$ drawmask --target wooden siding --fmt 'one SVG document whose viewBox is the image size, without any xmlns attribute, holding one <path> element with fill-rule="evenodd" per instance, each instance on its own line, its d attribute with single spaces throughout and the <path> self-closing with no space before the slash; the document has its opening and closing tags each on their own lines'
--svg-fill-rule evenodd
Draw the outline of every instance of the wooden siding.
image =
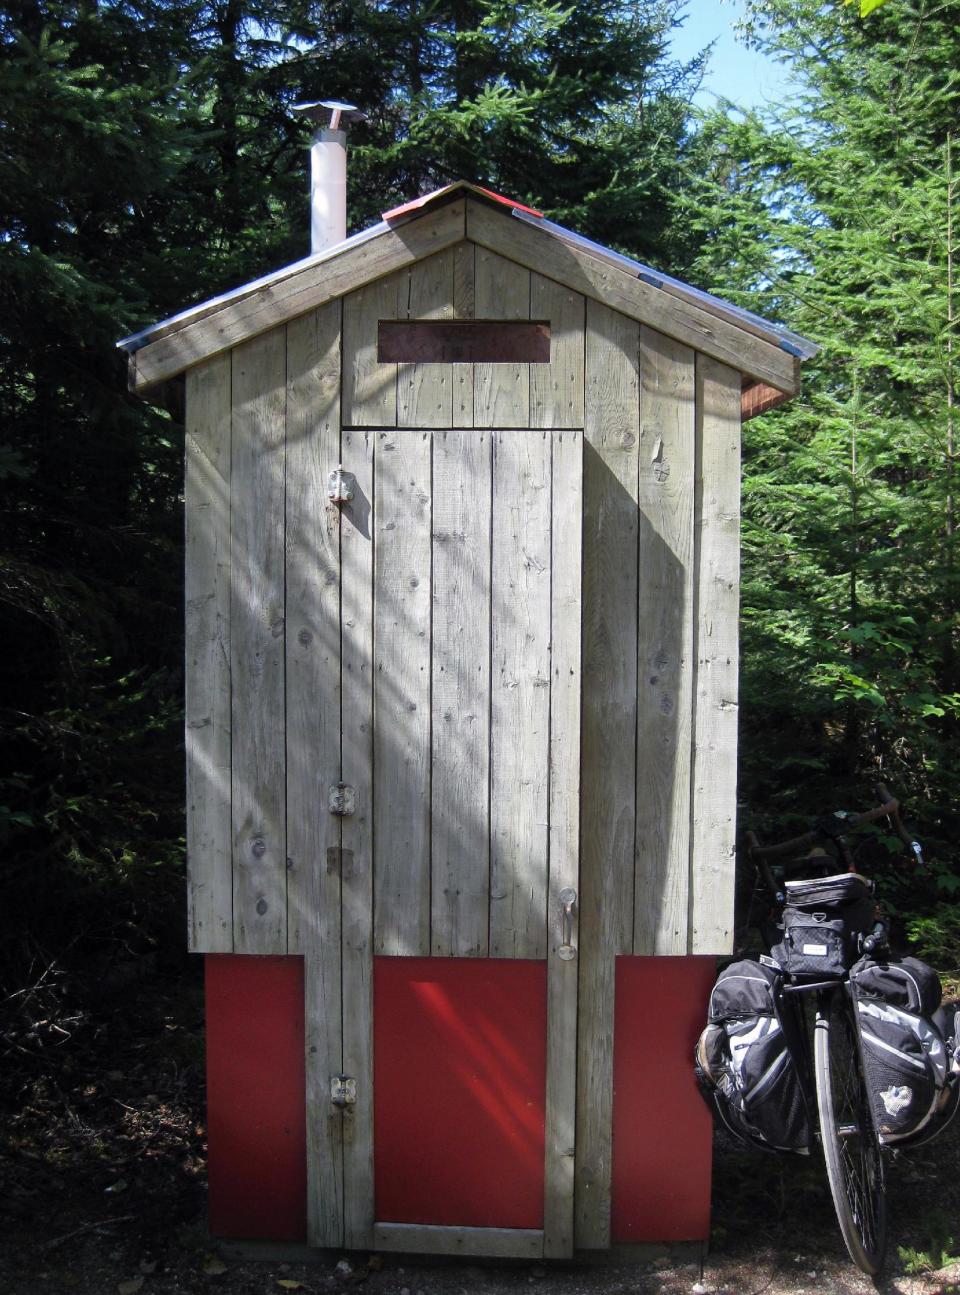
<svg viewBox="0 0 960 1295">
<path fill-rule="evenodd" d="M 231 952 L 233 948 L 233 909 L 231 783 L 230 588 L 231 358 L 223 355 L 195 368 L 187 377 L 187 421 L 185 443 L 185 657 L 185 740 L 187 756 L 187 851 L 189 870 L 188 903 L 190 948 L 200 952 Z"/>
<path fill-rule="evenodd" d="M 372 1245 L 371 980 L 373 955 L 548 957 L 550 1010 L 545 1254 L 609 1245 L 615 958 L 619 954 L 727 953 L 731 937 L 736 761 L 740 372 L 492 250 L 460 242 L 193 369 L 188 378 L 187 507 L 188 594 L 187 691 L 191 947 L 200 951 L 300 953 L 306 958 L 311 1237 L 316 1244 Z M 378 319 L 473 317 L 551 318 L 550 365 L 377 364 Z M 577 888 L 573 962 L 558 959 L 560 889 Z M 326 1083 L 341 1068 L 359 1080 L 356 1110 L 331 1112 Z M 340 461 L 353 478 L 354 499 L 338 508 L 326 499 L 326 476 Z M 356 790 L 357 812 L 342 820 L 329 814 L 329 789 L 342 780 Z"/>
<path fill-rule="evenodd" d="M 306 1070 L 308 1239 L 314 1246 L 340 1246 L 343 1234 L 342 1116 L 329 1103 L 329 1076 L 342 1071 L 342 1027 L 340 823 L 324 810 L 328 784 L 340 780 L 340 524 L 337 509 L 326 497 L 326 475 L 340 456 L 340 302 L 332 302 L 287 325 L 286 571 L 286 771 L 288 948 L 304 958 L 304 1018 L 306 1054 L 313 1062 Z"/>
<path fill-rule="evenodd" d="M 587 314 L 583 550 L 583 625 L 581 913 L 576 1155 L 576 1243 L 579 1248 L 606 1248 L 609 1242 L 615 954 L 630 951 L 634 887 L 637 612 L 637 566 L 639 427 L 639 329 L 637 323 L 592 301 Z"/>
<path fill-rule="evenodd" d="M 585 952 L 580 1025 L 584 1076 L 601 1063 L 609 976 L 598 953 L 721 952 L 728 940 L 735 744 L 739 404 L 735 371 L 589 298 L 584 299 L 493 253 L 463 243 L 343 298 L 331 303 L 190 372 L 187 445 L 189 818 L 191 947 L 201 951 L 309 952 L 327 915 L 338 910 L 341 857 L 357 833 L 403 841 L 403 864 L 376 856 L 372 881 L 380 897 L 372 948 L 378 953 L 541 956 L 549 938 L 543 922 L 548 783 L 520 777 L 549 723 L 549 517 L 567 504 L 552 495 L 556 431 L 583 408 L 582 938 Z M 550 316 L 556 351 L 550 365 L 378 365 L 375 356 L 376 321 L 423 311 L 466 317 L 504 301 L 508 312 Z M 329 821 L 328 791 L 341 777 L 340 677 L 379 719 L 357 731 L 388 795 L 341 827 Z M 504 910 L 497 879 L 504 860 L 519 855 L 531 861 L 530 911 Z M 326 499 L 326 476 L 341 458 L 361 483 L 361 496 L 340 511 Z M 458 875 L 461 833 L 479 822 L 469 875 Z M 486 426 L 501 401 L 536 426 Z M 399 428 L 426 401 L 425 423 L 443 406 L 444 427 Z M 474 678 L 477 701 L 453 712 L 458 680 Z M 581 1107 L 593 1112 L 603 1103 L 582 1077 Z M 445 732 L 466 722 L 471 734 L 449 750 Z M 465 626 L 490 625 L 489 647 Z M 223 840 L 229 813 L 234 840 Z"/>
<path fill-rule="evenodd" d="M 231 616 L 233 881 L 234 885 L 234 951 L 240 953 L 285 953 L 287 933 L 285 786 L 284 554 L 286 367 L 286 330 L 278 329 L 237 347 L 232 354 L 232 460 L 231 493 L 232 572 Z"/>
<path fill-rule="evenodd" d="M 696 576 L 695 659 L 696 663 L 692 838 L 692 920 L 691 953 L 727 954 L 732 946 L 735 856 L 738 690 L 738 647 L 741 407 L 737 372 L 707 357 L 697 356 L 697 444 L 699 465 L 695 514 Z"/>
<path fill-rule="evenodd" d="M 584 296 L 490 251 L 465 242 L 349 293 L 344 299 L 344 426 L 433 428 L 480 427 L 493 429 L 584 427 Z M 377 362 L 377 323 L 379 319 L 448 319 L 551 320 L 550 357 L 549 363 L 399 364 Z"/>
</svg>

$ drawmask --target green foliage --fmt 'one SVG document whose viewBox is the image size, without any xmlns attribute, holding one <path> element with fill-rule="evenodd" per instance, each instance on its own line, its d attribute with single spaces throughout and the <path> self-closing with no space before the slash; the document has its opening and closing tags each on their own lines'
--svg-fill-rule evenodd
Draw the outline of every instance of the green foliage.
<svg viewBox="0 0 960 1295">
<path fill-rule="evenodd" d="M 665 52 L 682 0 L 565 6 L 550 0 L 456 0 L 421 5 L 414 0 L 222 0 L 107 0 L 95 5 L 34 0 L 0 9 L 0 77 L 5 88 L 0 143 L 0 474 L 4 495 L 0 548 L 0 620 L 9 649 L 0 662 L 0 975 L 19 975 L 41 947 L 136 953 L 171 925 L 173 947 L 182 943 L 183 775 L 180 709 L 182 637 L 182 430 L 168 413 L 127 396 L 116 338 L 304 254 L 308 240 L 306 127 L 289 109 L 299 100 L 337 97 L 358 102 L 369 118 L 352 136 L 350 223 L 360 228 L 397 203 L 457 176 L 482 181 L 664 265 L 691 254 L 689 233 L 670 218 L 700 63 L 677 67 Z"/>
<path fill-rule="evenodd" d="M 907 1274 L 916 1275 L 938 1271 L 960 1262 L 960 1231 L 956 1226 L 956 1221 L 948 1218 L 942 1210 L 933 1210 L 928 1221 L 928 1243 L 921 1248 L 898 1247 L 898 1256 Z"/>
<path fill-rule="evenodd" d="M 957 875 L 943 870 L 936 879 L 943 889 L 944 901 L 938 905 L 933 913 L 927 916 L 913 918 L 908 925 L 908 934 L 919 955 L 949 976 L 955 979 L 960 978 L 960 900 L 956 897 L 959 889 Z"/>
<path fill-rule="evenodd" d="M 859 0 L 859 5 L 858 12 L 861 17 L 866 17 L 887 0 Z M 857 0 L 844 0 L 844 4 L 849 5 L 857 2 Z"/>
<path fill-rule="evenodd" d="M 346 98 L 355 97 L 371 113 L 369 122 L 352 133 L 353 222 L 360 226 L 377 218 L 383 209 L 454 178 L 473 179 L 531 204 L 596 238 L 667 263 L 686 245 L 686 233 L 672 222 L 672 202 L 686 145 L 689 99 L 697 85 L 702 59 L 681 67 L 667 57 L 667 43 L 683 6 L 676 0 L 645 0 L 630 6 L 615 0 L 565 6 L 549 0 L 468 0 L 422 5 L 405 0 L 382 0 L 375 4 L 350 4 L 321 11 L 328 58 L 318 48 L 303 90 L 338 85 Z M 362 46 L 374 83 L 357 79 L 343 59 L 343 30 Z"/>
<path fill-rule="evenodd" d="M 943 867 L 960 876 L 954 842 L 960 824 L 958 622 L 955 481 L 956 232 L 960 216 L 954 129 L 960 98 L 958 7 L 891 0 L 862 24 L 853 14 L 809 0 L 754 0 L 745 25 L 748 39 L 785 62 L 793 78 L 793 96 L 769 116 L 725 112 L 706 117 L 697 142 L 697 181 L 682 199 L 682 210 L 704 237 L 694 270 L 703 283 L 786 324 L 822 345 L 820 357 L 804 366 L 804 392 L 795 402 L 745 424 L 744 441 L 741 791 L 751 806 L 791 812 L 871 803 L 874 783 L 882 778 L 902 796 Z"/>
</svg>

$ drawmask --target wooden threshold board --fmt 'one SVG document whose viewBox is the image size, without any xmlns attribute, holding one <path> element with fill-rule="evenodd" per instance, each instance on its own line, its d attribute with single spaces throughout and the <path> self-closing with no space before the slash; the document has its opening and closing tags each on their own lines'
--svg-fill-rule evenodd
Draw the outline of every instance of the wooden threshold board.
<svg viewBox="0 0 960 1295">
<path fill-rule="evenodd" d="M 435 1226 L 416 1224 L 374 1223 L 374 1249 L 384 1251 L 515 1258 L 535 1258 L 543 1255 L 543 1230 Z"/>
</svg>

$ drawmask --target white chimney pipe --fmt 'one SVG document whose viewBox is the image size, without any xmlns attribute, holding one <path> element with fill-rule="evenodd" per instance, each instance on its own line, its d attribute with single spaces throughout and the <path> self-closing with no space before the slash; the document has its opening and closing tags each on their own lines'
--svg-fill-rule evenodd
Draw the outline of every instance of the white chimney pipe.
<svg viewBox="0 0 960 1295">
<path fill-rule="evenodd" d="M 352 105 L 332 100 L 295 105 L 293 111 L 300 113 L 317 124 L 311 144 L 311 254 L 315 254 L 344 240 L 346 236 L 346 125 L 365 119 L 365 115 Z"/>
<path fill-rule="evenodd" d="M 315 254 L 343 240 L 346 236 L 346 134 L 345 130 L 321 129 L 314 134 L 311 146 L 311 184 L 310 193 L 311 215 L 311 253 Z"/>
</svg>

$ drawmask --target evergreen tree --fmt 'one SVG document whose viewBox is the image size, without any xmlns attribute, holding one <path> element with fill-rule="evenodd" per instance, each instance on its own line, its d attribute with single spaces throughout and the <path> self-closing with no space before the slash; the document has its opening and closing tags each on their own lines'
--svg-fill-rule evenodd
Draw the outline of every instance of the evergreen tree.
<svg viewBox="0 0 960 1295">
<path fill-rule="evenodd" d="M 678 240 L 668 218 L 686 138 L 689 99 L 696 87 L 700 62 L 680 67 L 668 57 L 668 43 L 682 7 L 674 0 L 646 0 L 632 6 L 613 0 L 563 7 L 550 0 L 462 0 L 425 6 L 416 0 L 362 7 L 369 21 L 385 22 L 388 42 L 398 56 L 384 60 L 391 76 L 354 163 L 359 191 L 379 203 L 384 194 L 397 201 L 456 177 L 471 178 L 534 205 L 602 241 L 628 247 L 652 260 L 671 260 Z"/>
<path fill-rule="evenodd" d="M 798 93 L 771 121 L 743 114 L 708 121 L 700 138 L 702 183 L 687 212 L 709 236 L 697 264 L 700 277 L 732 296 L 749 291 L 755 304 L 822 344 L 820 359 L 806 366 L 802 398 L 745 427 L 744 498 L 743 787 L 753 804 L 828 805 L 845 796 L 861 798 L 870 780 L 882 776 L 909 795 L 933 828 L 948 836 L 956 825 L 958 704 L 953 422 L 955 319 L 953 288 L 958 191 L 952 135 L 960 96 L 960 5 L 891 0 L 865 20 L 810 0 L 761 0 L 751 6 L 750 38 L 790 66 Z"/>
<path fill-rule="evenodd" d="M 21 942 L 93 936 L 101 948 L 141 948 L 180 889 L 175 875 L 182 858 L 181 625 L 181 430 L 172 416 L 127 395 L 117 337 L 307 252 L 307 129 L 289 110 L 299 99 L 344 98 L 358 102 L 370 119 L 353 133 L 350 223 L 361 228 L 397 202 L 458 176 L 485 182 L 655 262 L 673 263 L 689 245 L 668 218 L 686 139 L 687 103 L 699 66 L 675 67 L 665 52 L 682 0 L 562 6 L 543 0 L 453 0 L 428 5 L 409 0 L 115 0 L 17 0 L 0 11 L 0 71 L 5 93 L 0 131 L 0 469 L 5 513 L 0 546 L 0 619 L 9 645 L 0 674 L 0 835 L 6 891 L 0 930 L 16 953 Z"/>
</svg>

